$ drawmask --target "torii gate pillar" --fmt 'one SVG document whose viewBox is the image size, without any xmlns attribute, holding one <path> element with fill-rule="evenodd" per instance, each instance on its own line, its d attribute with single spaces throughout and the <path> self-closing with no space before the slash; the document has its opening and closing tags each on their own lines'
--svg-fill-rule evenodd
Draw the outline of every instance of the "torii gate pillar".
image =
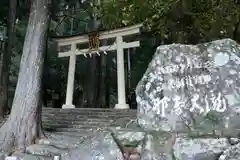
<svg viewBox="0 0 240 160">
<path fill-rule="evenodd" d="M 71 50 L 72 52 L 69 58 L 69 66 L 68 71 L 67 84 L 66 99 L 65 104 L 61 107 L 64 108 L 75 108 L 75 107 L 72 103 L 73 99 L 74 87 L 75 71 L 76 63 L 76 53 L 75 55 L 76 49 L 76 44 L 72 44 L 71 46 Z"/>
<path fill-rule="evenodd" d="M 125 82 L 125 78 L 124 63 L 124 53 L 122 43 L 123 45 L 123 40 L 122 36 L 118 36 L 116 37 L 117 51 L 117 77 L 118 95 L 118 102 L 115 106 L 115 109 L 128 109 L 130 108 L 128 104 L 126 102 Z"/>
</svg>

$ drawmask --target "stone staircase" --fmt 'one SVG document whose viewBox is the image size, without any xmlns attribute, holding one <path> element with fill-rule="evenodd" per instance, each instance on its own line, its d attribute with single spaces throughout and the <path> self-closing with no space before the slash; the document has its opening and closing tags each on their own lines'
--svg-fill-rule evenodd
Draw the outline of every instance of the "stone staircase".
<svg viewBox="0 0 240 160">
<path fill-rule="evenodd" d="M 117 146 L 112 140 L 116 141 L 112 136 L 113 133 L 124 146 L 133 141 L 135 145 L 135 139 L 142 139 L 143 134 L 136 134 L 134 129 L 140 129 L 136 123 L 137 114 L 137 110 L 126 109 L 124 110 L 94 108 L 92 108 L 58 109 L 60 108 L 42 108 L 42 122 L 45 136 L 40 138 L 36 144 L 33 144 L 27 147 L 25 153 L 21 153 L 15 152 L 10 155 L 20 157 L 24 159 L 30 158 L 37 158 L 40 160 L 52 160 L 54 155 L 61 155 L 61 157 L 67 156 L 71 150 L 77 147 L 81 149 L 83 145 L 84 146 L 89 144 L 88 153 L 95 149 L 91 147 L 91 143 L 98 144 L 104 143 L 103 146 L 111 145 L 113 147 L 112 150 L 119 151 L 119 148 L 116 148 Z M 126 137 L 130 137 L 131 141 L 126 141 Z M 85 151 L 81 154 L 86 156 Z M 98 139 L 99 135 L 100 137 L 104 135 L 102 138 Z M 108 149 L 106 153 L 110 152 Z M 73 160 L 72 158 L 67 160 Z"/>
<path fill-rule="evenodd" d="M 119 110 L 113 109 L 91 108 L 80 108 L 70 109 L 48 108 L 43 108 L 42 111 L 42 120 L 43 128 L 48 131 L 55 132 L 79 132 L 83 133 L 87 130 L 89 129 L 93 130 L 98 129 L 105 129 L 109 128 L 113 129 L 118 128 L 132 129 L 137 127 L 136 122 L 137 114 L 137 110 L 129 109 Z M 0 122 L 0 126 L 6 121 L 7 117 L 6 117 L 4 121 Z"/>
<path fill-rule="evenodd" d="M 44 129 L 51 131 L 58 132 L 75 132 L 80 131 L 82 132 L 87 129 L 95 129 L 118 128 L 130 128 L 135 126 L 134 120 L 136 119 L 136 110 L 127 109 L 125 110 L 108 109 L 94 108 L 83 108 L 67 109 L 47 108 L 43 108 L 42 113 L 42 120 Z"/>
</svg>

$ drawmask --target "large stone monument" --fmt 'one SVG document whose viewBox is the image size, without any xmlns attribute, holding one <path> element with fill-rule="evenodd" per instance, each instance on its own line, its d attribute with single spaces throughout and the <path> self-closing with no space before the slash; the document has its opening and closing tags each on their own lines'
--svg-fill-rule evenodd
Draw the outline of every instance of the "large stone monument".
<svg viewBox="0 0 240 160">
<path fill-rule="evenodd" d="M 138 85 L 136 91 L 138 107 L 138 117 L 140 125 L 147 130 L 181 131 L 199 129 L 223 129 L 240 128 L 240 118 L 238 115 L 240 112 L 240 46 L 235 41 L 228 39 L 223 39 L 207 43 L 195 45 L 187 45 L 177 44 L 165 45 L 158 47 L 153 59 L 149 65 L 147 70 Z"/>
</svg>

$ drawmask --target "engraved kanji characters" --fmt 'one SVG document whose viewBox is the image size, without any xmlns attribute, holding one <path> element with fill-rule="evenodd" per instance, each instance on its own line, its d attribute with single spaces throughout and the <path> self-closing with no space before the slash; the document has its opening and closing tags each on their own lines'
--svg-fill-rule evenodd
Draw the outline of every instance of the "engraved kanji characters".
<svg viewBox="0 0 240 160">
<path fill-rule="evenodd" d="M 201 105 L 200 107 L 198 103 L 197 105 L 197 100 L 199 99 L 199 95 L 198 94 L 194 94 L 192 100 L 191 98 L 192 106 L 190 109 L 190 112 L 192 112 L 196 109 L 198 109 L 200 113 L 200 114 L 204 112 L 204 108 L 202 108 Z"/>
<path fill-rule="evenodd" d="M 191 100 L 192 104 L 192 108 L 191 106 L 190 111 L 192 112 L 196 109 L 198 109 L 200 113 L 200 114 L 204 112 L 207 113 L 212 110 L 219 112 L 223 112 L 227 109 L 226 102 L 226 101 L 223 97 L 222 99 L 222 94 L 220 93 L 218 93 L 217 97 L 213 96 L 210 99 L 212 108 L 211 106 L 210 108 L 210 105 L 208 101 L 207 96 L 204 97 L 205 106 L 205 112 L 204 110 L 200 105 L 196 103 L 199 99 L 199 95 L 195 94 Z"/>
<path fill-rule="evenodd" d="M 206 96 L 204 97 L 205 109 L 201 106 L 201 104 L 196 101 L 200 100 L 200 96 L 198 94 L 194 94 L 192 99 L 191 100 L 191 105 L 190 112 L 192 112 L 196 110 L 199 111 L 200 114 L 205 113 L 206 115 L 209 111 L 213 110 L 219 112 L 223 112 L 227 109 L 226 100 L 223 98 L 221 93 L 218 93 L 217 96 L 212 96 L 210 99 Z M 156 112 L 156 114 L 161 115 L 161 117 L 165 117 L 166 116 L 165 111 L 169 104 L 168 102 L 172 101 L 171 100 L 170 98 L 165 96 L 161 99 L 154 99 L 153 102 L 153 106 L 152 110 Z M 181 96 L 177 95 L 175 95 L 172 99 L 173 103 L 174 101 L 173 110 L 176 115 L 180 115 L 183 113 L 183 109 L 185 106 L 185 102 Z M 210 100 L 211 103 L 209 103 L 209 99 Z"/>
<path fill-rule="evenodd" d="M 182 107 L 183 109 L 185 104 L 182 100 L 181 102 L 181 97 L 177 95 L 173 98 L 174 104 L 173 108 L 175 113 L 177 114 L 175 115 L 179 115 L 182 114 Z"/>
<path fill-rule="evenodd" d="M 153 111 L 157 111 L 155 112 L 160 115 L 161 113 L 161 117 L 165 117 L 165 115 L 166 117 L 165 112 L 166 107 L 167 109 L 168 103 L 170 100 L 170 98 L 168 97 L 163 97 L 161 100 L 157 99 L 153 101 L 153 105 L 154 103 L 153 107 Z"/>
<path fill-rule="evenodd" d="M 222 94 L 220 93 L 218 93 L 217 97 L 212 97 L 211 100 L 213 106 L 212 110 L 214 110 L 218 112 L 223 112 L 227 109 L 226 102 L 226 101 L 223 97 L 222 99 Z"/>
</svg>

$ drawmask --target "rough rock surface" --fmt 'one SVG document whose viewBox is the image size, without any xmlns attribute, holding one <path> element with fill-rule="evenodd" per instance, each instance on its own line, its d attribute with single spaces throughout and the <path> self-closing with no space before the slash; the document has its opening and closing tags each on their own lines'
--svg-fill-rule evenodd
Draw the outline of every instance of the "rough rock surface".
<svg viewBox="0 0 240 160">
<path fill-rule="evenodd" d="M 43 139 L 39 140 L 39 144 L 30 145 L 26 149 L 25 153 L 14 152 L 12 155 L 23 159 L 24 160 L 31 159 L 48 160 L 53 159 L 54 156 L 58 156 L 64 160 L 98 160 L 123 160 L 123 155 L 111 134 L 111 132 L 105 131 L 100 131 L 102 132 L 97 132 L 93 135 L 87 136 L 79 142 L 79 137 L 62 136 L 52 133 L 47 133 L 48 137 Z M 76 142 L 73 141 L 74 138 Z M 65 143 L 67 145 L 62 145 Z"/>
<path fill-rule="evenodd" d="M 116 133 L 115 133 L 117 137 L 116 138 L 124 145 L 128 145 L 135 146 L 137 147 L 138 145 L 144 138 L 145 133 L 144 132 L 132 131 L 127 131 L 129 132 L 123 131 L 116 131 Z"/>
<path fill-rule="evenodd" d="M 198 138 L 192 139 L 188 137 L 181 137 L 177 138 L 173 147 L 173 151 L 176 158 L 176 159 L 185 160 L 202 160 L 217 159 L 222 152 L 230 146 L 226 138 L 221 138 L 217 139 L 211 138 Z"/>
<path fill-rule="evenodd" d="M 53 158 L 52 157 L 44 156 L 39 156 L 27 154 L 25 154 L 22 158 L 22 160 L 52 160 Z"/>
<path fill-rule="evenodd" d="M 230 147 L 226 150 L 225 150 L 221 156 L 220 155 L 219 160 L 239 160 L 240 158 L 240 144 L 236 144 L 236 145 Z"/>
<path fill-rule="evenodd" d="M 145 137 L 142 148 L 141 156 L 141 160 L 162 160 L 171 160 L 172 141 L 173 140 L 171 135 L 170 133 L 166 133 L 154 132 L 156 133 L 146 134 Z"/>
<path fill-rule="evenodd" d="M 59 149 L 59 148 L 49 145 L 37 144 L 33 144 L 35 145 L 31 145 L 26 148 L 26 152 L 30 154 L 42 156 L 47 156 L 52 157 L 56 155 L 59 155 L 64 154 L 68 152 L 68 150 Z"/>
<path fill-rule="evenodd" d="M 239 117 L 240 109 L 240 46 L 234 40 L 227 39 L 213 41 L 208 43 L 193 45 L 188 45 L 176 44 L 159 46 L 143 77 L 139 83 L 136 89 L 138 108 L 138 114 L 139 124 L 144 128 L 148 130 L 182 131 L 188 129 L 208 129 L 212 130 L 215 128 L 220 129 L 224 128 L 229 129 L 233 129 L 240 128 L 240 115 Z"/>
<path fill-rule="evenodd" d="M 73 148 L 70 150 L 69 150 L 68 154 L 63 155 L 63 159 L 66 160 L 80 160 L 84 159 L 89 160 L 87 159 L 96 160 L 122 160 L 122 154 L 114 140 L 109 132 L 101 132 L 96 135 L 96 136 L 89 140 L 87 140 L 82 143 L 77 147 Z"/>
</svg>

